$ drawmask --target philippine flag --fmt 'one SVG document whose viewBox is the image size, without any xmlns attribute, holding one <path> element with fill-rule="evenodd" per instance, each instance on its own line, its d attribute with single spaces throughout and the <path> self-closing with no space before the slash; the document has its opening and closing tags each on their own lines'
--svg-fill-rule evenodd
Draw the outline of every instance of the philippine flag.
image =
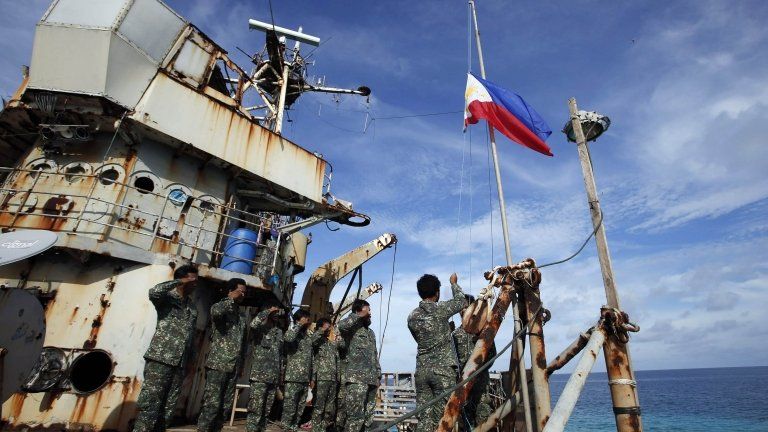
<svg viewBox="0 0 768 432">
<path fill-rule="evenodd" d="M 465 96 L 465 130 L 468 124 L 475 124 L 481 119 L 486 119 L 489 124 L 513 141 L 546 155 L 554 156 L 545 141 L 552 132 L 550 128 L 541 116 L 517 94 L 473 75 L 469 72 Z"/>
</svg>

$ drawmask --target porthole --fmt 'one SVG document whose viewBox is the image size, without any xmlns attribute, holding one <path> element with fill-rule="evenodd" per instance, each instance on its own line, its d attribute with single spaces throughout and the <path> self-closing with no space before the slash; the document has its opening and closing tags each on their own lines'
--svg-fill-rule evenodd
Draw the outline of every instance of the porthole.
<svg viewBox="0 0 768 432">
<path fill-rule="evenodd" d="M 124 177 L 125 173 L 124 169 L 121 165 L 117 164 L 105 164 L 98 168 L 95 173 L 97 177 L 100 184 L 104 186 L 112 186 L 117 183 L 121 182 Z"/>
<path fill-rule="evenodd" d="M 37 177 L 38 172 L 36 171 L 49 172 L 55 172 L 58 166 L 57 166 L 56 162 L 50 159 L 41 158 L 32 161 L 28 163 L 26 169 L 35 172 L 28 172 L 28 175 L 33 178 Z"/>
<path fill-rule="evenodd" d="M 64 177 L 67 182 L 72 183 L 80 182 L 84 180 L 91 172 L 91 168 L 89 164 L 81 162 L 75 162 L 67 165 L 63 167 L 62 171 L 65 175 Z"/>
<path fill-rule="evenodd" d="M 189 196 L 183 189 L 179 188 L 175 188 L 169 191 L 168 197 L 169 201 L 173 204 L 177 206 L 181 206 L 185 204 L 189 197 Z"/>
<path fill-rule="evenodd" d="M 120 173 L 116 169 L 112 168 L 108 168 L 99 173 L 99 180 L 102 185 L 110 185 L 116 182 L 119 177 L 120 177 Z"/>
<path fill-rule="evenodd" d="M 70 369 L 69 377 L 73 390 L 77 393 L 91 393 L 99 389 L 107 383 L 112 374 L 114 365 L 110 356 L 107 352 L 99 350 L 94 350 L 81 355 L 74 360 Z"/>
<path fill-rule="evenodd" d="M 155 188 L 155 184 L 152 178 L 145 176 L 139 176 L 134 179 L 133 186 L 142 194 L 152 193 Z"/>
</svg>

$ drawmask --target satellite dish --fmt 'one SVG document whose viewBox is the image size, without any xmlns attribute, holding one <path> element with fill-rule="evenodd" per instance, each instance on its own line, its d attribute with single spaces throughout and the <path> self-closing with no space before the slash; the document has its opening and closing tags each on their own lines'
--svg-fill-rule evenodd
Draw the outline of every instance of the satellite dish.
<svg viewBox="0 0 768 432">
<path fill-rule="evenodd" d="M 4 265 L 25 259 L 46 251 L 54 245 L 58 239 L 58 235 L 54 232 L 43 230 L 18 230 L 16 231 L 0 234 L 0 265 Z"/>
<path fill-rule="evenodd" d="M 8 350 L 3 360 L 4 364 L 2 380 L 2 393 L 0 397 L 0 403 L 4 402 L 14 393 L 18 392 L 26 381 L 33 367 L 37 362 L 43 346 L 45 331 L 44 311 L 42 305 L 35 296 L 21 289 L 1 288 L 0 293 L 0 347 Z"/>
</svg>

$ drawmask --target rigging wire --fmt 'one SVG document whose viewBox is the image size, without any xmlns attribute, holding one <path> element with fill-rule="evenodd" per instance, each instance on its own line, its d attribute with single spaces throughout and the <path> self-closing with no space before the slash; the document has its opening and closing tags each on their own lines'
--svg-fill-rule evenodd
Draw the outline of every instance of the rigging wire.
<svg viewBox="0 0 768 432">
<path fill-rule="evenodd" d="M 460 182 L 459 195 L 457 215 L 457 226 L 454 245 L 454 251 L 458 250 L 459 242 L 459 238 L 460 232 L 459 228 L 461 225 L 461 211 L 463 196 L 464 170 L 467 135 L 465 132 L 462 136 L 463 141 L 462 144 L 462 157 L 460 173 Z M 454 270 L 456 270 L 458 256 L 457 254 L 454 260 Z"/>
<path fill-rule="evenodd" d="M 433 405 L 444 401 L 444 398 L 449 396 L 457 389 L 461 387 L 492 366 L 494 362 L 512 346 L 517 340 L 521 336 L 528 332 L 531 324 L 535 320 L 529 320 L 529 322 L 514 334 L 509 343 L 502 348 L 496 355 L 487 360 L 474 372 L 461 381 L 414 410 L 407 413 L 373 430 L 372 432 L 384 432 L 402 422 L 421 413 Z M 542 308 L 541 304 L 533 315 L 534 316 L 538 315 Z"/>
<path fill-rule="evenodd" d="M 494 217 L 493 194 L 491 169 L 491 152 L 489 134 L 486 132 L 485 144 L 486 142 L 487 161 L 488 183 L 489 210 L 490 232 L 491 260 L 491 268 L 495 267 L 494 263 L 495 257 L 494 245 L 495 241 L 494 232 L 494 226 L 493 221 Z M 486 124 L 486 130 L 488 127 L 487 122 Z"/>
<path fill-rule="evenodd" d="M 394 278 L 396 266 L 397 252 L 397 243 L 395 243 L 394 248 L 393 254 L 392 269 L 390 283 L 390 288 L 387 303 L 386 318 L 384 322 L 384 326 L 381 334 L 381 338 L 379 346 L 379 352 L 378 359 L 380 360 L 383 349 L 386 331 L 387 330 L 390 314 L 390 310 L 391 304 L 392 294 L 394 287 Z M 383 299 L 383 292 L 382 294 L 382 301 Z"/>
<path fill-rule="evenodd" d="M 592 237 L 596 235 L 597 231 L 601 228 L 603 221 L 603 214 L 601 210 L 600 214 L 600 218 L 594 229 L 590 234 L 585 240 L 580 247 L 575 253 L 568 257 L 564 259 L 557 261 L 535 266 L 538 268 L 542 268 L 560 264 L 564 263 L 572 259 L 581 253 L 588 243 Z"/>
<path fill-rule="evenodd" d="M 473 169 L 472 146 L 472 132 L 470 128 L 469 133 L 469 167 L 468 171 L 469 177 L 469 212 L 468 216 L 469 238 L 469 275 L 473 274 L 472 270 L 473 246 L 472 238 L 473 216 L 473 198 L 474 194 L 473 185 Z M 473 278 L 470 277 L 469 282 L 469 291 L 473 292 L 472 282 Z"/>
</svg>

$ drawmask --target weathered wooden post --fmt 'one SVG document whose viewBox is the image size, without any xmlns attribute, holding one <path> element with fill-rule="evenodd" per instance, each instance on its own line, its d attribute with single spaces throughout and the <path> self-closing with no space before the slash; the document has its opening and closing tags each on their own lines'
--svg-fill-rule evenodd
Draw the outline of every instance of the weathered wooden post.
<svg viewBox="0 0 768 432">
<path fill-rule="evenodd" d="M 575 98 L 569 99 L 570 123 L 564 130 L 569 140 L 576 142 L 582 169 L 593 226 L 596 230 L 595 237 L 607 302 L 607 308 L 620 311 L 620 304 L 615 284 L 605 231 L 602 225 L 602 216 L 587 141 L 596 139 L 609 125 L 608 119 L 599 115 L 578 110 Z M 604 352 L 617 428 L 618 432 L 642 432 L 641 414 L 634 373 L 632 367 L 627 343 L 619 340 L 615 334 L 605 337 Z M 588 136 L 583 132 L 582 121 L 589 124 Z"/>
</svg>

